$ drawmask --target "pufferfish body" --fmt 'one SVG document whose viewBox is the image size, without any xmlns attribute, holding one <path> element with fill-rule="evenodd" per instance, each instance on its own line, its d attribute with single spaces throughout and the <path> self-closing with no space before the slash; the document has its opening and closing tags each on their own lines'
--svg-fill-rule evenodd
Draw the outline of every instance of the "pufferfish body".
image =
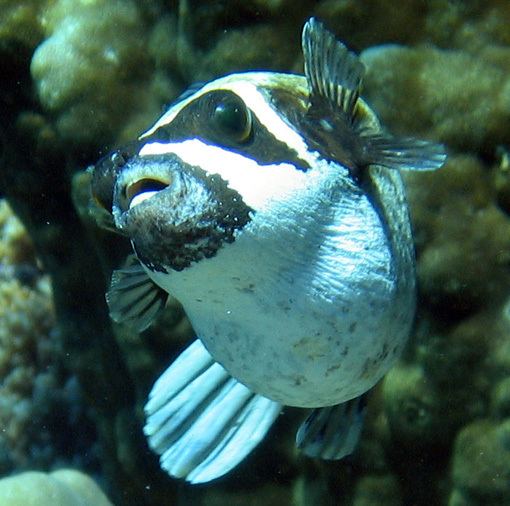
<svg viewBox="0 0 510 506">
<path fill-rule="evenodd" d="M 107 297 L 112 317 L 143 331 L 164 305 L 169 293 L 180 301 L 198 338 L 157 380 L 146 407 L 147 421 L 145 430 L 152 448 L 161 456 L 161 466 L 172 475 L 193 482 L 205 482 L 222 475 L 243 459 L 264 436 L 285 404 L 312 410 L 298 432 L 297 443 L 307 455 L 337 460 L 352 451 L 359 435 L 363 411 L 363 395 L 385 374 L 402 351 L 411 329 L 415 307 L 415 271 L 412 236 L 400 170 L 434 170 L 445 162 L 443 147 L 409 138 L 397 139 L 383 132 L 373 112 L 359 96 L 364 66 L 314 18 L 303 29 L 304 76 L 266 72 L 237 73 L 213 81 L 185 94 L 140 139 L 100 161 L 93 171 L 93 194 L 113 215 L 116 230 L 130 238 L 137 261 L 115 273 Z"/>
</svg>

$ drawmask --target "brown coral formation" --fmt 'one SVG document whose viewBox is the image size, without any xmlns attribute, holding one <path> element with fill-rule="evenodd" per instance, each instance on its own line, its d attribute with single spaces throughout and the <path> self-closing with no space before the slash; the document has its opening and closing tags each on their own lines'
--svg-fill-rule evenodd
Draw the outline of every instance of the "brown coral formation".
<svg viewBox="0 0 510 506">
<path fill-rule="evenodd" d="M 50 390 L 58 387 L 52 366 L 55 360 L 54 354 L 58 346 L 58 340 L 50 336 L 53 320 L 52 308 L 47 287 L 41 286 L 34 290 L 23 286 L 16 279 L 0 282 L 0 382 L 0 396 L 2 407 L 0 411 L 0 423 L 3 429 L 1 435 L 2 444 L 9 453 L 12 460 L 18 465 L 25 466 L 29 464 L 30 454 L 29 450 L 33 434 L 31 428 L 41 414 L 36 411 L 41 408 L 34 399 L 35 390 L 39 388 L 39 395 L 48 397 Z"/>
<path fill-rule="evenodd" d="M 42 414 L 35 398 L 36 389 L 42 397 L 48 397 L 48 392 L 57 387 L 54 365 L 59 354 L 59 341 L 51 332 L 54 324 L 54 316 L 48 277 L 37 276 L 32 245 L 23 227 L 10 210 L 5 201 L 0 201 L 0 269 L 0 400 L 2 407 L 0 411 L 1 443 L 10 460 L 20 467 L 29 464 L 31 439 L 33 432 L 30 428 Z M 33 286 L 24 284 L 18 274 L 24 271 L 33 277 Z"/>
<path fill-rule="evenodd" d="M 70 426 L 72 416 L 76 423 L 84 422 L 83 435 L 90 431 L 89 425 L 83 417 L 78 387 L 75 380 L 63 367 L 64 353 L 59 335 L 55 327 L 55 316 L 50 279 L 39 270 L 32 243 L 25 229 L 4 200 L 0 200 L 0 411 L 0 472 L 6 472 L 12 469 L 22 469 L 49 466 L 60 460 L 70 460 L 76 458 L 74 444 L 67 442 L 67 458 L 62 453 L 63 438 L 59 431 Z"/>
<path fill-rule="evenodd" d="M 3 4 L 0 13 L 0 40 L 14 40 L 21 44 L 27 45 L 33 48 L 39 43 L 43 36 L 40 24 L 40 13 L 46 2 L 38 0 L 34 0 L 12 1 L 8 0 L 1 3 Z"/>
</svg>

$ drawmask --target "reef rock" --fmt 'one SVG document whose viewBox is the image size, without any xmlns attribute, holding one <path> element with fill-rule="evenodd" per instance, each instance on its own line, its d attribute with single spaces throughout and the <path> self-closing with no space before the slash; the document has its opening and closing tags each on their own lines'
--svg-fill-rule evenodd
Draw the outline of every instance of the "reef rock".
<svg viewBox="0 0 510 506">
<path fill-rule="evenodd" d="M 14 476 L 0 479 L 0 503 L 4 506 L 112 506 L 112 504 L 92 479 L 83 473 L 69 469 L 63 469 L 49 474 L 38 472 L 27 472 Z"/>
<path fill-rule="evenodd" d="M 506 420 L 500 423 L 487 420 L 482 420 L 467 426 L 457 436 L 454 447 L 453 464 L 453 489 L 448 506 L 502 506 L 510 504 L 510 421 Z"/>
<path fill-rule="evenodd" d="M 152 77 L 152 68 L 145 48 L 146 36 L 143 20 L 135 3 L 130 1 L 105 1 L 58 0 L 46 13 L 44 27 L 47 38 L 37 48 L 31 61 L 31 72 L 36 85 L 41 105 L 48 111 L 57 116 L 57 128 L 61 136 L 74 144 L 85 144 L 94 142 L 103 137 L 104 141 L 111 140 L 113 133 L 124 127 L 130 116 L 135 117 L 155 98 L 159 98 L 148 81 L 148 77 Z M 143 121 L 137 125 L 138 130 L 142 129 Z"/>
<path fill-rule="evenodd" d="M 509 140 L 508 127 L 510 116 L 510 49 L 497 49 L 487 50 L 478 55 L 456 50 L 443 50 L 427 46 L 407 47 L 396 45 L 384 45 L 371 48 L 362 53 L 362 59 L 368 68 L 365 90 L 370 102 L 382 117 L 385 124 L 394 132 L 404 132 L 443 141 L 451 147 L 470 152 L 477 151 L 493 151 L 496 146 Z"/>
</svg>

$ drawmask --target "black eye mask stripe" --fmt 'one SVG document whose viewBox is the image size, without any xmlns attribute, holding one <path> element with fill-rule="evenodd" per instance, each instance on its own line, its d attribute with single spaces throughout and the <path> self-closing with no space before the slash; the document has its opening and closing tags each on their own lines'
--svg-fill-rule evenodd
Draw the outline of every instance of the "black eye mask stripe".
<svg viewBox="0 0 510 506">
<path fill-rule="evenodd" d="M 260 122 L 252 112 L 252 133 L 244 142 L 234 142 L 215 125 L 213 115 L 216 105 L 222 100 L 234 97 L 239 100 L 238 96 L 231 91 L 221 90 L 204 94 L 181 110 L 171 122 L 160 127 L 150 135 L 142 139 L 144 143 L 157 143 L 176 142 L 197 138 L 208 145 L 218 145 L 254 160 L 258 163 L 263 165 L 276 164 L 285 162 L 293 164 L 297 169 L 305 171 L 311 168 L 308 162 L 298 157 L 297 151 L 276 137 Z"/>
<path fill-rule="evenodd" d="M 235 239 L 235 234 L 250 221 L 253 210 L 245 204 L 240 194 L 227 186 L 227 182 L 217 174 L 208 174 L 201 168 L 187 164 L 174 154 L 162 155 L 138 156 L 132 158 L 125 167 L 126 171 L 142 172 L 149 176 L 153 173 L 160 173 L 160 169 L 167 172 L 170 183 L 167 187 L 148 199 L 126 211 L 117 213 L 117 224 L 132 240 L 138 258 L 151 270 L 165 272 L 167 267 L 179 271 L 202 259 L 214 256 L 224 243 L 232 243 Z M 117 187 L 114 200 L 118 200 L 123 193 L 123 187 Z M 114 205 L 118 207 L 120 202 L 115 201 Z"/>
</svg>

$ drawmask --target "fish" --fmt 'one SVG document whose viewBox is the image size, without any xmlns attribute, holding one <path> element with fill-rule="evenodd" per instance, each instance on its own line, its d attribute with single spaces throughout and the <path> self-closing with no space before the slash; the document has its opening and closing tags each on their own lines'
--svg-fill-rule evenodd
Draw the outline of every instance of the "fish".
<svg viewBox="0 0 510 506">
<path fill-rule="evenodd" d="M 401 171 L 436 171 L 446 162 L 445 148 L 439 143 L 389 135 L 360 94 L 365 68 L 359 58 L 313 17 L 306 22 L 301 36 L 305 75 L 257 71 L 231 74 L 197 86 L 182 95 L 150 128 L 127 146 L 120 147 L 100 160 L 93 168 L 91 187 L 94 200 L 111 215 L 114 230 L 130 239 L 133 253 L 126 265 L 114 272 L 106 298 L 112 318 L 142 333 L 164 308 L 170 294 L 182 304 L 197 337 L 156 380 L 145 407 L 145 431 L 150 447 L 159 455 L 161 467 L 172 476 L 195 484 L 220 478 L 240 463 L 264 438 L 285 406 L 302 407 L 304 420 L 296 433 L 296 445 L 306 456 L 336 461 L 353 452 L 360 436 L 368 394 L 401 355 L 412 329 L 416 304 L 416 281 L 413 239 Z"/>
</svg>

